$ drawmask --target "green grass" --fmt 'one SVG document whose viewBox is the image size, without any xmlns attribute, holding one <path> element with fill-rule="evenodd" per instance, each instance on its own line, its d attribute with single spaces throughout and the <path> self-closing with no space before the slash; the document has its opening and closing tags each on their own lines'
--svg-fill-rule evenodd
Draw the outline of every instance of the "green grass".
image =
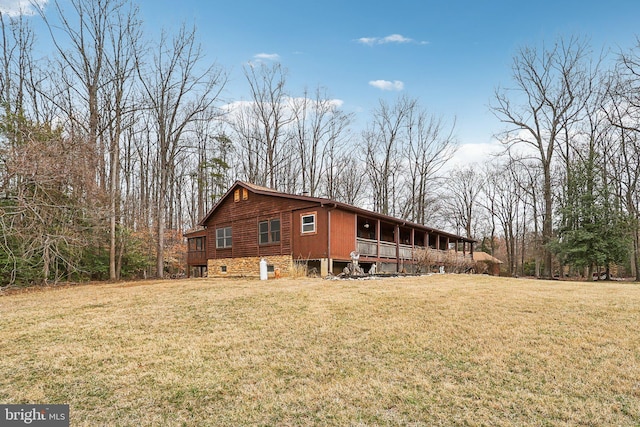
<svg viewBox="0 0 640 427">
<path fill-rule="evenodd" d="M 0 403 L 69 403 L 72 425 L 286 425 L 568 425 L 640 425 L 640 285 L 629 283 L 580 283 L 501 279 L 486 276 L 436 275 L 427 277 L 360 281 L 328 281 L 317 279 L 287 279 L 268 281 L 206 279 L 90 285 L 0 296 L 2 327 L 0 338 Z"/>
</svg>

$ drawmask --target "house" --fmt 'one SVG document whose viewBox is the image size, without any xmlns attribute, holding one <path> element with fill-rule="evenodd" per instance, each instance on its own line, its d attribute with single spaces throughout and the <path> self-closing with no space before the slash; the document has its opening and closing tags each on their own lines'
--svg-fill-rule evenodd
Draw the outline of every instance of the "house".
<svg viewBox="0 0 640 427">
<path fill-rule="evenodd" d="M 427 251 L 436 259 L 444 260 L 452 249 L 457 257 L 472 259 L 474 240 L 328 199 L 284 193 L 238 180 L 201 220 L 197 229 L 185 233 L 188 243 L 187 263 L 189 275 L 221 276 L 226 275 L 258 276 L 260 259 L 266 259 L 270 272 L 278 271 L 283 275 L 288 275 L 295 263 L 302 263 L 320 275 L 339 274 L 352 260 L 352 253 L 359 253 L 359 265 L 367 272 L 374 268 L 377 273 L 417 272 L 420 268 L 416 259 L 418 251 Z"/>
</svg>

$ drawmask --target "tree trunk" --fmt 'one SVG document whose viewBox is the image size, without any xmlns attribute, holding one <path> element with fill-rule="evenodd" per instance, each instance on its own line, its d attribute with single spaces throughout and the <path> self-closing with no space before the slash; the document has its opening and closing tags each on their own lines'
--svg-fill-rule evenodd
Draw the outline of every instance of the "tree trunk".
<svg viewBox="0 0 640 427">
<path fill-rule="evenodd" d="M 552 263 L 552 254 L 549 245 L 551 243 L 552 235 L 552 221 L 553 219 L 552 212 L 553 207 L 552 200 L 551 176 L 550 165 L 545 165 L 544 172 L 544 193 L 545 211 L 543 221 L 543 226 L 542 239 L 544 258 L 544 276 L 547 278 L 552 278 L 553 274 Z"/>
</svg>

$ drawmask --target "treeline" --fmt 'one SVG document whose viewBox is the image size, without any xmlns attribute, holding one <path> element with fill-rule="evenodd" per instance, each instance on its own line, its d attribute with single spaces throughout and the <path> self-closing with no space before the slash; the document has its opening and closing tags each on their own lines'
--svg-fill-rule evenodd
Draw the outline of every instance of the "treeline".
<svg viewBox="0 0 640 427">
<path fill-rule="evenodd" d="M 164 32 L 155 40 L 146 35 L 135 4 L 122 0 L 73 0 L 68 3 L 53 2 L 39 17 L 0 17 L 3 53 L 0 59 L 0 287 L 66 280 L 109 279 L 163 275 L 181 271 L 185 250 L 182 234 L 202 217 L 237 178 L 283 191 L 334 199 L 412 221 L 449 229 L 481 241 L 480 248 L 505 257 L 507 273 L 553 276 L 565 265 L 582 274 L 621 262 L 638 274 L 638 116 L 638 52 L 621 53 L 607 70 L 581 39 L 560 40 L 552 49 L 523 48 L 514 58 L 514 78 L 506 90 L 496 90 L 492 108 L 508 129 L 499 136 L 506 151 L 488 164 L 452 169 L 446 166 L 458 147 L 453 123 L 433 114 L 409 95 L 373 106 L 367 125 L 357 132 L 355 121 L 323 87 L 292 94 L 287 84 L 287 70 L 278 63 L 249 63 L 243 68 L 249 99 L 236 102 L 222 97 L 227 77 L 225 69 L 205 56 L 194 28 L 183 27 L 174 34 Z M 35 58 L 33 51 L 43 39 L 55 49 L 48 58 Z M 35 35 L 30 19 L 43 19 L 49 32 Z"/>
</svg>

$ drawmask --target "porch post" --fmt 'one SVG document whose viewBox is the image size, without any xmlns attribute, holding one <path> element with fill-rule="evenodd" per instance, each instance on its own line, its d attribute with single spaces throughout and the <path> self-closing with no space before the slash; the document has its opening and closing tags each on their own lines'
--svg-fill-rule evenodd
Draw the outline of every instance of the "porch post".
<svg viewBox="0 0 640 427">
<path fill-rule="evenodd" d="M 396 249 L 396 256 L 397 270 L 398 274 L 401 270 L 400 269 L 400 254 L 399 241 L 400 243 L 399 234 L 399 225 L 397 224 L 396 223 L 394 233 Z"/>
<path fill-rule="evenodd" d="M 381 233 L 380 229 L 381 223 L 379 219 L 378 218 L 376 225 L 376 242 L 377 248 L 376 250 L 377 258 L 380 258 L 380 239 Z"/>
</svg>

